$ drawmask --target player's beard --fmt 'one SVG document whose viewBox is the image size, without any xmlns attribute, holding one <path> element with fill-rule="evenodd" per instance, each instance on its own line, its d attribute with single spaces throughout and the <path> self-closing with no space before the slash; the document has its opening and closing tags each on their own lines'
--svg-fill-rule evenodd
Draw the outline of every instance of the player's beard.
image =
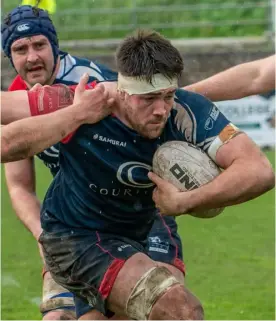
<svg viewBox="0 0 276 321">
<path fill-rule="evenodd" d="M 47 66 L 42 62 L 32 65 L 28 65 L 26 66 L 24 71 L 25 75 L 25 77 L 24 77 L 29 85 L 33 86 L 34 85 L 37 83 L 39 83 L 43 85 L 49 84 L 51 77 L 51 72 Z M 35 68 L 39 68 L 38 69 L 36 72 Z"/>
<path fill-rule="evenodd" d="M 134 130 L 142 136 L 146 138 L 153 139 L 154 139 L 160 136 L 166 124 L 167 118 L 157 119 L 159 120 L 151 120 L 151 122 L 143 123 L 144 124 L 138 122 L 137 116 L 133 115 L 129 115 L 128 113 L 125 115 L 126 119 L 131 126 L 133 130 Z M 152 123 L 155 122 L 157 123 Z"/>
</svg>

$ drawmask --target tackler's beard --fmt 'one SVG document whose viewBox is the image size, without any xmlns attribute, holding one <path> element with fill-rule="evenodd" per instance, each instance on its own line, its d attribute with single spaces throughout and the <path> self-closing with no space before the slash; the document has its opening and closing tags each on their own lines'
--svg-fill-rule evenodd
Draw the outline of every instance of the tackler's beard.
<svg viewBox="0 0 276 321">
<path fill-rule="evenodd" d="M 34 86 L 35 84 L 39 83 L 43 85 L 49 84 L 49 83 L 51 76 L 51 71 L 49 67 L 42 61 L 41 61 L 34 64 L 28 64 L 24 69 L 24 77 L 23 77 L 30 86 Z"/>
</svg>

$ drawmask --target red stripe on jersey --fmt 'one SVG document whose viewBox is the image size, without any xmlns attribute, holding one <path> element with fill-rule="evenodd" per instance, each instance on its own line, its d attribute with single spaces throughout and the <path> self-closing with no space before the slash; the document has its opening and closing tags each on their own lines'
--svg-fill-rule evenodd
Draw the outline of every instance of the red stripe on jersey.
<svg viewBox="0 0 276 321">
<path fill-rule="evenodd" d="M 25 90 L 29 89 L 28 88 L 26 84 L 22 78 L 18 75 L 13 79 L 13 80 L 8 89 L 8 91 Z"/>
</svg>

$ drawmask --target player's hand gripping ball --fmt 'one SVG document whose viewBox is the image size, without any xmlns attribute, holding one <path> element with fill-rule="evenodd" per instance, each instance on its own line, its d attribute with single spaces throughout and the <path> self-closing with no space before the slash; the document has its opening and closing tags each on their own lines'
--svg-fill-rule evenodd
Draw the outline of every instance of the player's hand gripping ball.
<svg viewBox="0 0 276 321">
<path fill-rule="evenodd" d="M 186 142 L 178 141 L 170 141 L 160 146 L 154 155 L 153 160 L 153 172 L 176 187 L 181 191 L 189 191 L 208 183 L 221 173 L 221 171 L 217 165 L 210 159 L 208 155 L 199 148 Z M 210 218 L 219 215 L 225 208 L 218 208 L 216 209 L 209 209 L 194 213 L 190 213 L 192 216 L 204 218 Z"/>
</svg>

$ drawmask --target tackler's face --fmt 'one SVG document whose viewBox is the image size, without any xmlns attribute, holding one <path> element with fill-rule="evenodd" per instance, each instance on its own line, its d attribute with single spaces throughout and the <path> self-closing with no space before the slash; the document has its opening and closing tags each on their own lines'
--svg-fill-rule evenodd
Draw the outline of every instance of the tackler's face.
<svg viewBox="0 0 276 321">
<path fill-rule="evenodd" d="M 48 38 L 42 35 L 35 36 L 27 37 L 14 41 L 11 47 L 11 57 L 15 68 L 19 75 L 25 80 L 27 84 L 31 87 L 37 83 L 39 83 L 43 85 L 47 84 L 51 84 L 51 78 L 53 73 L 54 65 L 54 58 L 52 48 Z"/>
<path fill-rule="evenodd" d="M 176 88 L 173 87 L 165 89 L 152 92 L 145 94 L 136 94 L 130 95 L 125 92 L 126 117 L 132 128 L 138 132 L 142 136 L 152 139 L 156 138 L 160 136 L 166 124 L 169 115 L 174 103 L 174 97 Z"/>
</svg>

